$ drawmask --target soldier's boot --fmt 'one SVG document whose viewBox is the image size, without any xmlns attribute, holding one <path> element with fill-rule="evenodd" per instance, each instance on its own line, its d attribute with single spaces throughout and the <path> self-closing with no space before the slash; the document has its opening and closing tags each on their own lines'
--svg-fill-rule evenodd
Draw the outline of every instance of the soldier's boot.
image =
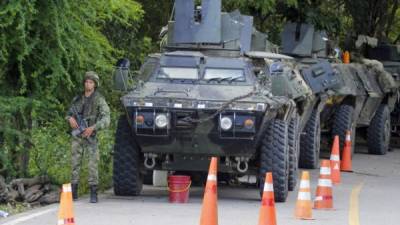
<svg viewBox="0 0 400 225">
<path fill-rule="evenodd" d="M 72 192 L 73 200 L 77 200 L 78 198 L 78 184 L 73 184 L 71 185 L 72 187 Z"/>
<path fill-rule="evenodd" d="M 97 191 L 97 186 L 95 185 L 91 185 L 90 188 L 90 203 L 96 203 L 98 202 Z"/>
</svg>

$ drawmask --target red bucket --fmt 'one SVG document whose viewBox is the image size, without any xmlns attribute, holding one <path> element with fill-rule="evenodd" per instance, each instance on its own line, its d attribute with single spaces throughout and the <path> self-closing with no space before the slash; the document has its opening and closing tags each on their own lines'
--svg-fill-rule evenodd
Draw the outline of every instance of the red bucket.
<svg viewBox="0 0 400 225">
<path fill-rule="evenodd" d="M 191 180 L 190 176 L 169 176 L 168 178 L 169 198 L 169 202 L 174 203 L 187 203 L 189 199 L 189 191 L 191 184 Z"/>
</svg>

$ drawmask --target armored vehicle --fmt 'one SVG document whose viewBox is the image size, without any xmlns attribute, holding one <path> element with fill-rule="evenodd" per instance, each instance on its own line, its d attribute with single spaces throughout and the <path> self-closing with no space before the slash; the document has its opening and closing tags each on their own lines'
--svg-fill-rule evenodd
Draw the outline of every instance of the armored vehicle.
<svg viewBox="0 0 400 225">
<path fill-rule="evenodd" d="M 320 113 L 324 107 L 329 96 L 329 90 L 338 85 L 339 81 L 338 75 L 327 61 L 316 62 L 309 66 L 300 66 L 294 58 L 289 56 L 271 53 L 267 45 L 263 46 L 258 43 L 257 47 L 246 53 L 260 69 L 263 73 L 261 74 L 267 74 L 271 82 L 272 93 L 276 96 L 285 96 L 296 102 L 296 110 L 289 124 L 289 190 L 292 190 L 296 185 L 298 175 L 297 173 L 298 165 L 305 168 L 317 168 L 319 165 L 319 153 L 321 136 L 320 125 Z M 304 147 L 300 151 L 300 143 Z M 295 57 L 296 54 L 289 54 Z M 292 44 L 292 40 L 287 40 Z M 260 40 L 260 36 L 256 39 Z"/>
<path fill-rule="evenodd" d="M 390 137 L 390 119 L 389 115 L 394 105 L 395 99 L 396 86 L 392 77 L 376 66 L 377 61 L 371 61 L 363 59 L 356 63 L 344 64 L 333 58 L 329 40 L 325 32 L 316 30 L 312 25 L 304 24 L 288 24 L 282 33 L 283 53 L 296 57 L 298 67 L 302 71 L 315 65 L 322 62 L 329 62 L 332 69 L 339 77 L 339 84 L 327 92 L 329 96 L 323 109 L 319 116 L 318 127 L 324 129 L 330 139 L 335 135 L 339 135 L 341 149 L 343 149 L 346 130 L 352 130 L 352 140 L 355 140 L 356 128 L 366 129 L 366 134 L 370 153 L 383 154 L 387 151 Z M 309 152 L 305 155 L 313 154 L 307 146 L 309 132 L 306 130 L 301 140 L 300 162 L 303 160 L 302 155 L 303 152 Z"/>
<path fill-rule="evenodd" d="M 382 63 L 385 70 L 392 75 L 398 86 L 400 86 L 400 45 L 392 45 L 384 43 L 380 43 L 379 45 L 373 48 L 367 48 L 367 58 L 378 60 Z M 395 134 L 396 136 L 400 136 L 399 130 L 400 128 L 400 103 L 398 98 L 395 107 L 391 115 L 392 134 Z"/>
<path fill-rule="evenodd" d="M 246 54 L 260 67 L 264 74 L 267 74 L 271 82 L 272 93 L 276 96 L 285 96 L 296 102 L 296 110 L 289 124 L 289 190 L 293 190 L 296 185 L 298 176 L 297 171 L 299 162 L 300 150 L 300 135 L 305 129 L 309 130 L 310 138 L 308 139 L 307 148 L 312 150 L 306 151 L 314 153 L 319 151 L 320 133 L 317 126 L 309 126 L 306 128 L 307 123 L 316 125 L 316 123 L 311 121 L 315 121 L 320 112 L 323 108 L 328 97 L 327 90 L 338 84 L 338 78 L 327 62 L 322 62 L 301 71 L 297 68 L 293 57 L 283 55 L 258 51 L 253 51 Z M 306 155 L 303 153 L 301 165 L 307 168 L 316 168 L 318 165 L 318 154 Z"/>
<path fill-rule="evenodd" d="M 255 175 L 259 178 L 260 193 L 263 189 L 265 172 L 273 171 L 275 200 L 279 202 L 285 201 L 288 192 L 289 158 L 289 138 L 288 125 L 296 110 L 294 101 L 284 96 L 274 96 L 271 92 L 270 82 L 266 76 L 262 79 L 256 76 L 257 66 L 245 53 L 251 50 L 252 36 L 252 17 L 241 15 L 237 12 L 229 13 L 221 13 L 221 1 L 211 0 L 203 0 L 201 7 L 195 9 L 194 0 L 175 0 L 174 20 L 169 22 L 167 42 L 163 53 L 149 55 L 136 78 L 140 79 L 133 88 L 129 89 L 129 61 L 123 60 L 118 61 L 115 81 L 120 90 L 129 91 L 121 100 L 126 112 L 119 120 L 115 139 L 113 180 L 115 195 L 139 195 L 142 189 L 143 174 L 147 171 L 160 170 L 186 172 L 207 173 L 210 156 L 219 156 L 218 172 L 222 175 L 236 176 Z"/>
</svg>

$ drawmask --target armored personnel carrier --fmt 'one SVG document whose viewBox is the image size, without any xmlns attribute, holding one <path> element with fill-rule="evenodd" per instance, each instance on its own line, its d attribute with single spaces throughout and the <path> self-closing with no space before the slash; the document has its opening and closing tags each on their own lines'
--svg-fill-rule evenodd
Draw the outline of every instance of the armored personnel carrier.
<svg viewBox="0 0 400 225">
<path fill-rule="evenodd" d="M 289 190 L 292 190 L 296 185 L 298 175 L 297 171 L 299 163 L 303 168 L 317 168 L 319 165 L 319 153 L 321 137 L 320 118 L 320 114 L 326 103 L 329 96 L 329 90 L 337 86 L 340 80 L 337 73 L 333 69 L 328 61 L 321 60 L 313 63 L 309 66 L 299 66 L 297 60 L 291 56 L 272 53 L 267 40 L 257 42 L 257 46 L 253 47 L 251 52 L 246 53 L 263 72 L 260 74 L 267 74 L 270 81 L 273 95 L 278 96 L 285 96 L 296 102 L 296 110 L 289 124 Z M 261 40 L 259 32 L 255 32 L 252 36 L 258 36 L 257 40 Z M 300 151 L 300 133 L 303 147 Z M 267 43 L 264 47 L 261 43 Z M 296 54 L 290 54 L 289 55 L 296 56 Z M 291 39 L 289 43 L 293 43 Z M 307 50 L 306 46 L 303 50 Z"/>
<path fill-rule="evenodd" d="M 373 48 L 368 48 L 367 53 L 368 58 L 377 60 L 381 62 L 383 66 L 384 70 L 391 74 L 396 82 L 398 87 L 400 86 L 400 45 L 392 45 L 384 43 L 380 43 L 379 45 Z M 395 134 L 397 137 L 400 136 L 400 103 L 398 98 L 395 107 L 391 115 L 392 134 Z"/>
<path fill-rule="evenodd" d="M 168 38 L 163 52 L 150 55 L 142 66 L 134 86 L 130 88 L 129 61 L 121 59 L 118 63 L 115 79 L 118 89 L 128 92 L 121 98 L 126 113 L 120 117 L 115 138 L 113 182 L 115 195 L 140 195 L 142 188 L 143 175 L 148 171 L 157 170 L 184 172 L 207 173 L 210 156 L 219 156 L 218 172 L 232 176 L 257 175 L 261 193 L 263 189 L 265 172 L 273 171 L 275 198 L 278 202 L 285 201 L 288 193 L 289 159 L 289 132 L 288 127 L 296 111 L 296 106 L 294 101 L 285 96 L 273 96 L 271 89 L 271 83 L 267 77 L 262 74 L 253 60 L 245 54 L 252 49 L 253 17 L 244 16 L 237 12 L 229 13 L 221 13 L 221 0 L 203 0 L 200 8 L 195 8 L 194 0 L 175 0 L 174 20 L 168 23 Z"/>
<path fill-rule="evenodd" d="M 344 64 L 330 56 L 332 52 L 329 44 L 329 40 L 325 32 L 316 30 L 312 25 L 304 24 L 288 24 L 285 28 L 282 34 L 283 52 L 296 58 L 298 68 L 302 71 L 315 65 L 322 62 L 329 63 L 334 72 L 339 76 L 339 84 L 328 91 L 329 98 L 327 99 L 326 104 L 315 123 L 309 122 L 312 128 L 317 122 L 317 127 L 321 127 L 329 134 L 328 139 L 335 135 L 339 135 L 341 148 L 343 149 L 346 129 L 352 131 L 353 141 L 356 134 L 356 128 L 361 128 L 366 129 L 366 133 L 370 153 L 379 154 L 383 154 L 387 151 L 390 138 L 390 113 L 393 108 L 395 100 L 396 86 L 392 77 L 384 73 L 375 66 L 376 62 L 372 62 L 368 60 L 361 60 L 357 63 Z M 306 129 L 304 135 L 301 139 L 300 166 L 306 155 L 313 155 L 308 146 L 308 140 L 311 132 Z"/>
<path fill-rule="evenodd" d="M 298 160 L 300 153 L 300 133 L 304 132 L 306 125 L 309 121 L 315 121 L 320 112 L 323 108 L 328 97 L 327 90 L 338 84 L 338 78 L 328 63 L 321 62 L 301 71 L 296 67 L 296 63 L 293 58 L 288 56 L 260 51 L 253 51 L 246 53 L 261 68 L 271 81 L 271 86 L 273 95 L 278 96 L 285 96 L 296 102 L 296 110 L 289 124 L 289 189 L 292 190 L 296 185 L 298 176 L 297 171 L 299 162 Z M 320 133 L 317 126 L 308 127 L 311 136 L 308 141 L 307 149 L 312 149 L 311 152 L 316 154 L 303 156 L 302 166 L 309 168 L 316 168 L 318 164 L 319 155 L 315 153 L 319 151 L 320 137 Z M 309 122 L 316 125 L 314 122 Z"/>
</svg>

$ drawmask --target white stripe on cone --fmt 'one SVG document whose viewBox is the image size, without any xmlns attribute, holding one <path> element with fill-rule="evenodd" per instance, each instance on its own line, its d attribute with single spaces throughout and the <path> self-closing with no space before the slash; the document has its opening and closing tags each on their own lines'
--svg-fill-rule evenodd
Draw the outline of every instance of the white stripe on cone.
<svg viewBox="0 0 400 225">
<path fill-rule="evenodd" d="M 325 187 L 332 187 L 332 183 L 331 179 L 319 179 L 318 182 L 318 186 Z"/>
<path fill-rule="evenodd" d="M 331 169 L 328 167 L 321 167 L 320 170 L 320 174 L 323 175 L 330 175 L 331 173 Z"/>
<path fill-rule="evenodd" d="M 300 188 L 310 188 L 310 181 L 308 180 L 301 180 L 300 184 Z"/>
<path fill-rule="evenodd" d="M 315 201 L 322 201 L 323 199 L 323 197 L 321 196 L 316 196 Z"/>
<path fill-rule="evenodd" d="M 346 139 L 344 140 L 348 141 L 351 141 L 351 135 L 346 135 Z"/>
<path fill-rule="evenodd" d="M 309 192 L 298 192 L 298 200 L 311 200 L 311 193 Z"/>
<path fill-rule="evenodd" d="M 217 181 L 217 176 L 212 174 L 210 174 L 209 176 L 208 174 L 207 180 L 212 181 Z"/>
<path fill-rule="evenodd" d="M 265 183 L 264 186 L 264 192 L 268 192 L 266 191 L 271 192 L 273 191 L 273 184 L 267 183 Z"/>
<path fill-rule="evenodd" d="M 340 159 L 339 155 L 331 155 L 330 160 L 335 161 L 340 161 Z"/>
<path fill-rule="evenodd" d="M 70 184 L 64 184 L 63 187 L 63 192 L 72 192 L 72 189 Z"/>
</svg>

